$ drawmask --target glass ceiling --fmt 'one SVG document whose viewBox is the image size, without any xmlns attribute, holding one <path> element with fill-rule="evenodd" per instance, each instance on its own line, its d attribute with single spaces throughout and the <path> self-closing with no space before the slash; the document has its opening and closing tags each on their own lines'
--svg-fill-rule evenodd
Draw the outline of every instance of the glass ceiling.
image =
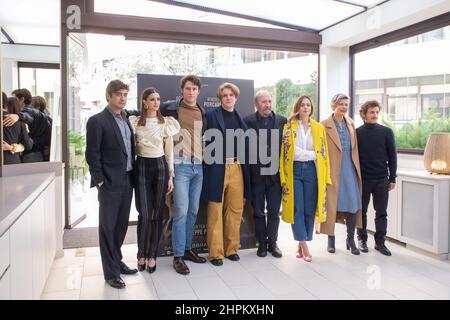
<svg viewBox="0 0 450 320">
<path fill-rule="evenodd" d="M 364 11 L 371 7 L 386 1 L 374 0 L 356 0 L 352 1 L 324 0 L 231 0 L 224 1 L 212 0 L 131 0 L 127 1 L 119 0 L 95 0 L 95 12 L 170 19 L 207 22 L 271 28 L 307 29 L 319 31 Z"/>
<path fill-rule="evenodd" d="M 365 11 L 371 7 L 385 1 L 375 0 L 358 0 L 352 1 L 346 0 L 344 1 L 330 0 L 233 0 L 221 1 L 213 0 L 174 0 L 165 2 L 189 4 L 200 8 L 220 10 L 226 12 L 255 17 L 276 23 L 287 24 L 300 28 L 307 28 L 317 30 L 321 30 L 350 17 L 354 15 Z"/>
<path fill-rule="evenodd" d="M 275 28 L 281 28 L 281 27 L 270 24 L 218 14 L 169 4 L 168 1 L 161 2 L 144 0 L 130 0 L 126 1 L 120 0 L 95 0 L 94 5 L 94 12 L 104 13 L 156 18 L 169 19 L 215 23 L 227 24 L 258 27 Z"/>
</svg>

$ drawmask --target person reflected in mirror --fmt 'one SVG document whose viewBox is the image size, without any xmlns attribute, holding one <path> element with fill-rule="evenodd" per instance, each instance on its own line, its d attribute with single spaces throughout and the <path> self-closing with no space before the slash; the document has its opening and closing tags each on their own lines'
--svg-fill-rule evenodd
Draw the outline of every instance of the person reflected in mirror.
<svg viewBox="0 0 450 320">
<path fill-rule="evenodd" d="M 33 145 L 33 140 L 29 136 L 27 126 L 22 122 L 17 122 L 8 127 L 3 126 L 3 139 L 2 143 L 3 157 L 3 164 L 17 164 L 21 163 L 21 157 L 20 159 L 21 152 L 32 149 Z M 4 118 L 10 114 L 18 114 L 20 111 L 19 100 L 15 97 L 9 97 L 2 91 L 2 102 L 3 106 L 2 111 Z"/>
<path fill-rule="evenodd" d="M 46 144 L 48 144 L 49 137 L 51 134 L 51 125 L 46 115 L 40 111 L 31 107 L 32 96 L 29 90 L 24 88 L 22 89 L 17 89 L 12 92 L 12 95 L 16 97 L 19 101 L 20 112 L 17 114 L 11 114 L 5 117 L 3 123 L 6 127 L 11 126 L 20 119 L 28 125 L 29 131 L 29 135 L 33 140 L 34 144 L 32 149 L 28 151 L 24 151 L 21 157 L 23 163 L 44 161 L 44 149 Z"/>
<path fill-rule="evenodd" d="M 49 121 L 50 125 L 50 129 L 48 132 L 47 138 L 44 144 L 43 150 L 42 152 L 44 157 L 44 161 L 49 161 L 50 159 L 51 134 L 52 122 L 53 122 L 48 109 L 46 99 L 40 96 L 34 96 L 31 102 L 31 106 L 46 115 L 48 121 Z"/>
</svg>

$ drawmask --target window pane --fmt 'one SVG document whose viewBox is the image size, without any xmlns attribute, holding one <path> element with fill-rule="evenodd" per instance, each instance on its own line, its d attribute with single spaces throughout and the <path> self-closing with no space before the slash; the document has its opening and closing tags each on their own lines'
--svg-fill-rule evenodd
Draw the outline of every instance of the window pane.
<svg viewBox="0 0 450 320">
<path fill-rule="evenodd" d="M 320 30 L 349 17 L 363 11 L 362 7 L 353 5 L 349 2 L 345 2 L 326 0 L 279 0 L 275 3 L 271 0 L 258 0 L 256 6 L 254 1 L 231 0 L 227 1 L 205 0 L 180 0 L 179 2 L 188 3 L 221 10 L 267 19 L 288 24 Z M 273 9 L 276 5 L 276 10 Z"/>
<path fill-rule="evenodd" d="M 450 105 L 449 97 L 450 79 L 450 65 L 447 60 L 450 55 L 450 26 L 435 30 L 355 54 L 354 84 L 355 94 L 353 101 L 357 123 L 362 123 L 357 112 L 360 104 L 369 99 L 375 98 L 383 104 L 383 112 L 380 121 L 394 129 L 397 139 L 397 148 L 416 148 L 423 149 L 431 130 L 449 131 L 450 125 L 449 115 Z"/>
<path fill-rule="evenodd" d="M 126 1 L 118 0 L 95 0 L 94 12 L 144 17 L 148 17 L 192 21 L 227 24 L 258 27 L 273 28 L 280 28 L 280 27 L 273 25 L 250 20 L 242 19 L 224 15 L 197 10 L 146 0 L 130 0 Z"/>
<path fill-rule="evenodd" d="M 120 79 L 130 86 L 127 109 L 137 109 L 138 103 L 137 74 L 175 75 L 196 74 L 202 77 L 213 77 L 250 80 L 254 83 L 253 90 L 266 89 L 273 93 L 273 108 L 278 113 L 288 117 L 295 98 L 303 94 L 311 96 L 314 105 L 317 106 L 317 82 L 318 54 L 266 50 L 154 42 L 125 40 L 123 36 L 117 36 L 94 34 L 76 34 L 69 37 L 68 77 L 69 81 L 68 98 L 69 157 L 70 177 L 70 213 L 72 221 L 86 213 L 87 218 L 77 227 L 98 226 L 98 203 L 95 188 L 89 188 L 90 179 L 84 157 L 86 126 L 87 119 L 92 115 L 102 111 L 106 104 L 105 89 L 110 80 Z M 137 212 L 133 203 L 129 220 L 137 220 Z M 161 96 L 162 101 L 174 99 L 178 97 Z M 77 42 L 71 39 L 76 36 Z M 180 92 L 177 86 L 176 92 Z"/>
</svg>

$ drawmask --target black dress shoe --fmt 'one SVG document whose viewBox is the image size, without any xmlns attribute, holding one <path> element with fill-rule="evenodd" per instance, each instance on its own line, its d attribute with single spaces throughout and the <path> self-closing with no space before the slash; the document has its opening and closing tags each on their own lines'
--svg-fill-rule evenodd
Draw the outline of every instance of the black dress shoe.
<svg viewBox="0 0 450 320">
<path fill-rule="evenodd" d="M 367 245 L 367 242 L 363 240 L 359 240 L 358 242 L 358 246 L 360 251 L 365 253 L 369 252 Z"/>
<path fill-rule="evenodd" d="M 335 253 L 336 249 L 335 251 L 335 237 L 333 234 L 332 236 L 328 236 L 328 240 L 327 251 L 330 253 Z"/>
<path fill-rule="evenodd" d="M 147 269 L 148 272 L 150 273 L 154 273 L 156 270 L 156 264 L 152 267 L 148 266 Z"/>
<path fill-rule="evenodd" d="M 389 256 L 393 255 L 392 254 L 390 250 L 383 244 L 375 244 L 375 250 L 377 250 L 384 255 Z"/>
<path fill-rule="evenodd" d="M 105 281 L 110 285 L 110 286 L 114 288 L 121 289 L 125 287 L 126 285 L 124 281 L 120 278 L 112 278 Z"/>
<path fill-rule="evenodd" d="M 259 246 L 256 254 L 258 255 L 256 256 L 262 257 L 266 257 L 267 255 L 267 246 L 264 242 L 263 244 L 259 244 Z"/>
<path fill-rule="evenodd" d="M 136 274 L 139 271 L 136 269 L 132 269 L 127 266 L 123 263 L 122 263 L 120 267 L 120 273 L 126 275 Z"/>
<path fill-rule="evenodd" d="M 183 257 L 183 260 L 186 260 L 191 261 L 195 263 L 206 263 L 207 260 L 205 258 L 201 257 L 195 252 L 191 250 L 186 250 Z"/>
<path fill-rule="evenodd" d="M 137 266 L 138 271 L 142 272 L 143 271 L 145 270 L 146 266 L 146 264 L 145 263 L 141 265 L 141 263 L 140 265 L 138 261 Z"/>
<path fill-rule="evenodd" d="M 222 266 L 223 264 L 223 260 L 221 259 L 213 259 L 210 261 L 213 265 L 218 266 Z"/>
<path fill-rule="evenodd" d="M 280 249 L 278 247 L 276 243 L 272 245 L 269 245 L 268 250 L 270 253 L 271 251 L 272 256 L 277 257 L 275 258 L 280 258 L 282 257 L 282 253 Z"/>
<path fill-rule="evenodd" d="M 174 257 L 173 264 L 175 271 L 180 274 L 185 275 L 189 274 L 190 272 L 190 271 L 186 264 L 183 260 L 182 257 Z"/>
<path fill-rule="evenodd" d="M 237 254 L 232 254 L 228 256 L 226 256 L 224 257 L 232 261 L 239 261 L 240 259 L 239 255 Z"/>
</svg>

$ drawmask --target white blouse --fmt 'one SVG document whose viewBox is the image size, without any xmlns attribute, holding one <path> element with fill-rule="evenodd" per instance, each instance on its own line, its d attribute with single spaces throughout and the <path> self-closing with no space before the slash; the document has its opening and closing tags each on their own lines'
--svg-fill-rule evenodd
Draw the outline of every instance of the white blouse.
<svg viewBox="0 0 450 320">
<path fill-rule="evenodd" d="M 297 136 L 295 142 L 294 157 L 294 161 L 313 161 L 317 159 L 316 153 L 314 149 L 314 143 L 311 131 L 311 127 L 310 126 L 306 132 L 300 120 L 299 122 Z"/>
<path fill-rule="evenodd" d="M 141 157 L 152 158 L 157 158 L 163 156 L 165 156 L 167 162 L 170 175 L 173 176 L 174 167 L 173 140 L 173 136 L 177 134 L 180 130 L 180 126 L 177 120 L 172 117 L 164 117 L 164 123 L 159 123 L 158 118 L 155 117 L 147 118 L 145 126 L 138 126 L 139 117 L 131 116 L 128 118 L 133 129 L 137 155 Z"/>
</svg>

